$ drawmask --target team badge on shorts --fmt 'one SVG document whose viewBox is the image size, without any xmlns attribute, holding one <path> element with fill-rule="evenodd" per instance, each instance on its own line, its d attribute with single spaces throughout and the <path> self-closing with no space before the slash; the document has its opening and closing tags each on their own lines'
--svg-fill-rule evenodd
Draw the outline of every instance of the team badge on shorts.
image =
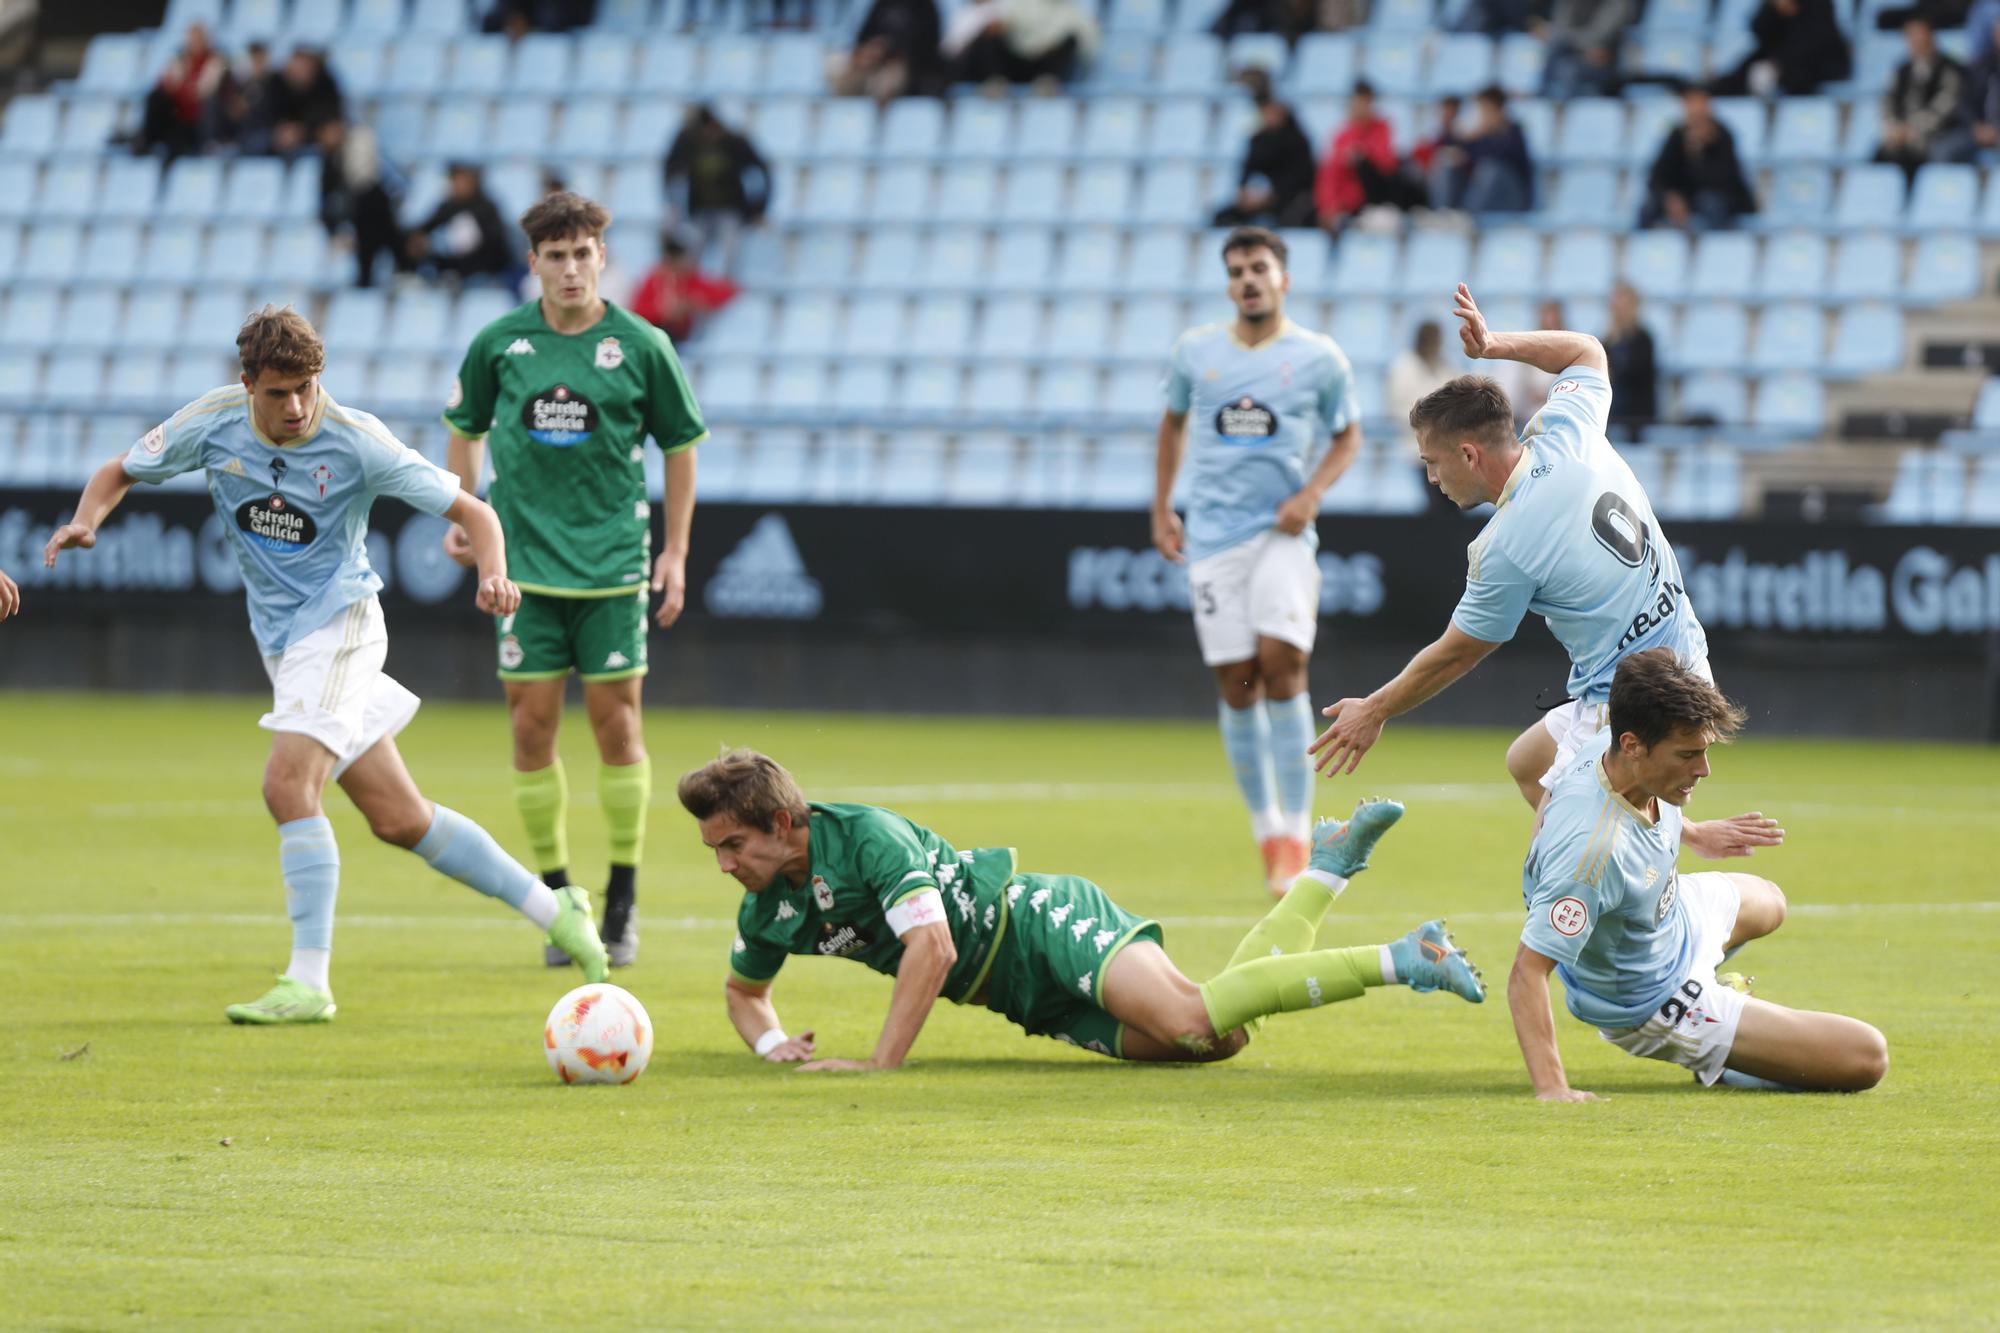
<svg viewBox="0 0 2000 1333">
<path fill-rule="evenodd" d="M 595 366 L 600 369 L 612 370 L 621 366 L 624 358 L 622 348 L 615 337 L 605 337 L 596 345 L 594 361 Z"/>
<path fill-rule="evenodd" d="M 506 634 L 501 641 L 499 649 L 499 660 L 503 669 L 517 669 L 524 660 L 524 651 L 517 637 L 511 634 Z"/>
</svg>

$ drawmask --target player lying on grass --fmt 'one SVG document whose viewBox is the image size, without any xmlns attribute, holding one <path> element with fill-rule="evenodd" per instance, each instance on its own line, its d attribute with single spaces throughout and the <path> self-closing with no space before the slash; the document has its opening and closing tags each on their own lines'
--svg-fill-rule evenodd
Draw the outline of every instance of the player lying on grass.
<svg viewBox="0 0 2000 1333">
<path fill-rule="evenodd" d="M 1555 1041 L 1547 976 L 1560 972 L 1570 1011 L 1624 1051 L 1690 1068 L 1703 1084 L 1856 1091 L 1875 1086 L 1887 1071 L 1887 1046 L 1881 1033 L 1865 1022 L 1835 1014 L 1792 1010 L 1754 998 L 1717 979 L 1716 965 L 1744 944 L 1774 932 L 1785 917 L 1785 897 L 1772 882 L 1742 873 L 1677 874 L 1675 865 L 1682 839 L 1682 808 L 1710 769 L 1707 750 L 1737 732 L 1744 714 L 1709 683 L 1663 647 L 1625 657 L 1611 682 L 1608 728 L 1595 747 L 1556 779 L 1522 874 L 1527 919 L 1508 985 L 1509 1007 L 1534 1089 L 1541 1100 L 1592 1101 L 1593 1094 L 1569 1088 Z"/>
<path fill-rule="evenodd" d="M 1622 655 L 1667 646 L 1698 675 L 1709 678 L 1706 636 L 1688 601 L 1678 563 L 1641 485 L 1605 436 L 1611 397 L 1606 353 L 1596 337 L 1573 331 L 1492 332 L 1466 286 L 1460 285 L 1454 308 L 1467 357 L 1521 361 L 1558 376 L 1546 404 L 1517 439 L 1512 406 L 1497 383 L 1483 376 L 1460 376 L 1414 404 L 1409 417 L 1429 481 L 1465 510 L 1490 502 L 1497 508 L 1469 549 L 1465 591 L 1443 635 L 1367 698 L 1344 698 L 1322 711 L 1334 720 L 1310 746 L 1327 775 L 1355 770 L 1390 718 L 1408 712 L 1464 676 L 1512 634 L 1529 611 L 1541 614 L 1572 660 L 1567 699 L 1525 730 L 1507 752 L 1508 769 L 1531 807 L 1601 729 L 1611 676 Z M 1755 814 L 1687 826 L 1687 846 L 1707 858 L 1742 855 L 1777 841 L 1775 825 Z"/>
<path fill-rule="evenodd" d="M 1324 820 L 1316 826 L 1308 870 L 1241 944 L 1227 969 L 1203 985 L 1188 980 L 1166 955 L 1158 923 L 1130 914 L 1082 877 L 1018 873 L 1012 848 L 957 851 L 931 831 L 879 806 L 807 803 L 791 775 L 772 758 L 737 749 L 680 778 L 678 795 L 722 869 L 745 887 L 725 992 L 730 1019 L 747 1045 L 769 1062 L 805 1061 L 806 1070 L 890 1069 L 902 1064 L 938 998 L 995 1009 L 1028 1032 L 1129 1060 L 1206 1062 L 1229 1058 L 1247 1045 L 1248 1029 L 1264 1016 L 1353 999 L 1369 987 L 1401 983 L 1420 991 L 1445 989 L 1477 1003 L 1486 995 L 1477 971 L 1435 920 L 1386 945 L 1319 949 L 1315 937 L 1329 907 L 1403 809 L 1393 801 L 1363 800 L 1350 821 Z M 886 1022 L 869 1060 L 815 1059 L 813 1032 L 787 1036 L 769 996 L 773 979 L 791 954 L 848 957 L 896 979 Z"/>
<path fill-rule="evenodd" d="M 307 320 L 289 308 L 265 307 L 249 316 L 238 337 L 242 383 L 206 393 L 93 474 L 70 522 L 57 529 L 44 549 L 50 567 L 64 549 L 94 546 L 96 530 L 137 481 L 156 482 L 200 468 L 243 573 L 252 628 L 273 686 L 273 706 L 259 724 L 275 733 L 263 780 L 263 797 L 279 829 L 281 866 L 293 932 L 292 959 L 275 987 L 255 1002 L 228 1006 L 231 1022 L 260 1024 L 324 1022 L 336 1013 L 328 977 L 340 857 L 320 800 L 329 778 L 342 786 L 380 839 L 418 853 L 435 870 L 510 905 L 558 939 L 594 981 L 606 977 L 606 956 L 581 889 L 556 893 L 504 853 L 480 825 L 422 796 L 392 739 L 414 716 L 420 700 L 383 672 L 388 640 L 376 593 L 382 585 L 366 556 L 367 510 L 380 494 L 465 525 L 478 558 L 477 607 L 489 615 L 509 614 L 520 599 L 508 578 L 502 528 L 489 506 L 459 489 L 458 479 L 394 438 L 374 416 L 338 406 L 320 387 L 324 345 Z"/>
</svg>

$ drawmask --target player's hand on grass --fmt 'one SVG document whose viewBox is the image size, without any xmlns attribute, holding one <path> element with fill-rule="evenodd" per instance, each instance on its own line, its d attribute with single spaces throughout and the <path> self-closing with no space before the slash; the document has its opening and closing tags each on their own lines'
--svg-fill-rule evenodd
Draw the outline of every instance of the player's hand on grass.
<svg viewBox="0 0 2000 1333">
<path fill-rule="evenodd" d="M 1184 560 L 1185 536 L 1181 519 L 1172 509 L 1155 511 L 1152 516 L 1152 542 L 1157 551 L 1168 560 L 1178 564 Z"/>
<path fill-rule="evenodd" d="M 1559 1090 L 1536 1093 L 1537 1100 L 1548 1102 L 1591 1102 L 1601 1100 L 1595 1093 L 1572 1088 L 1564 1088 Z"/>
<path fill-rule="evenodd" d="M 521 596 L 519 588 L 510 580 L 503 576 L 482 577 L 474 600 L 479 610 L 490 615 L 501 616 L 513 614 L 519 607 Z"/>
<path fill-rule="evenodd" d="M 89 549 L 95 546 L 96 536 L 94 529 L 77 523 L 67 523 L 56 529 L 44 549 L 44 567 L 55 567 L 59 551 L 76 548 Z"/>
<path fill-rule="evenodd" d="M 1310 492 L 1302 490 L 1286 498 L 1278 508 L 1275 526 L 1283 533 L 1294 536 L 1301 534 L 1314 520 L 1318 511 L 1318 497 Z"/>
<path fill-rule="evenodd" d="M 844 1059 L 831 1058 L 816 1060 L 798 1066 L 798 1072 L 868 1072 L 876 1067 L 869 1062 Z"/>
<path fill-rule="evenodd" d="M 1495 342 L 1483 316 L 1466 285 L 1462 283 L 1457 286 L 1453 313 L 1461 322 L 1459 331 L 1463 348 L 1468 358 L 1482 359 Z"/>
<path fill-rule="evenodd" d="M 20 596 L 18 587 L 4 570 L 0 570 L 0 622 L 19 612 L 20 605 Z"/>
<path fill-rule="evenodd" d="M 1750 812 L 1725 819 L 1693 822 L 1683 826 L 1683 844 L 1705 859 L 1718 860 L 1752 855 L 1757 848 L 1783 845 L 1785 831 L 1776 820 L 1764 816 L 1759 812 Z"/>
<path fill-rule="evenodd" d="M 795 1063 L 809 1060 L 816 1050 L 813 1031 L 808 1030 L 781 1043 L 762 1056 L 764 1060 L 774 1063 Z"/>
<path fill-rule="evenodd" d="M 655 615 L 656 623 L 662 628 L 671 627 L 677 620 L 685 606 L 686 582 L 684 559 L 664 552 L 656 559 L 652 575 L 651 585 L 652 591 L 664 594 L 661 604 Z"/>
<path fill-rule="evenodd" d="M 471 541 L 466 529 L 460 524 L 451 524 L 443 540 L 443 548 L 448 557 L 461 566 L 470 568 L 476 563 Z"/>
<path fill-rule="evenodd" d="M 1386 722 L 1365 699 L 1347 698 L 1322 709 L 1322 715 L 1335 720 L 1309 745 L 1309 753 L 1316 755 L 1315 768 L 1327 777 L 1354 773 L 1363 757 L 1379 738 Z"/>
</svg>

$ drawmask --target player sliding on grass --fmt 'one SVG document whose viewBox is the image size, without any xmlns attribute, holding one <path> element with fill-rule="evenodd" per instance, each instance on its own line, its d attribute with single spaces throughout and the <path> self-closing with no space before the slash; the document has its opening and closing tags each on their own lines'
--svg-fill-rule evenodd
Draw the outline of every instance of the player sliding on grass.
<svg viewBox="0 0 2000 1333">
<path fill-rule="evenodd" d="M 1546 404 L 1517 439 L 1511 405 L 1497 383 L 1483 376 L 1460 376 L 1415 403 L 1409 415 L 1429 481 L 1463 510 L 1491 501 L 1496 511 L 1469 549 L 1465 592 L 1443 636 L 1417 654 L 1401 673 L 1365 698 L 1344 698 L 1322 711 L 1334 721 L 1310 746 L 1327 775 L 1353 772 L 1390 719 L 1414 708 L 1457 681 L 1512 635 L 1527 612 L 1540 613 L 1572 659 L 1567 699 L 1522 733 L 1506 754 L 1509 772 L 1532 807 L 1604 725 L 1605 700 L 1618 659 L 1631 652 L 1666 646 L 1702 678 L 1709 678 L 1706 636 L 1687 598 L 1676 557 L 1641 485 L 1604 435 L 1611 398 L 1606 352 L 1595 336 L 1571 331 L 1492 333 L 1466 286 L 1459 285 L 1454 306 L 1467 356 L 1521 361 L 1558 376 Z M 1706 857 L 1739 856 L 1780 841 L 1774 822 L 1755 814 L 1687 826 L 1687 846 Z"/>
<path fill-rule="evenodd" d="M 1264 1016 L 1353 999 L 1369 987 L 1401 983 L 1420 991 L 1444 989 L 1479 1003 L 1486 988 L 1438 920 L 1386 945 L 1316 949 L 1317 928 L 1336 898 L 1404 808 L 1392 801 L 1363 800 L 1350 821 L 1322 820 L 1315 828 L 1309 868 L 1240 945 L 1227 970 L 1199 986 L 1181 973 L 1163 950 L 1160 925 L 1122 910 L 1097 885 L 1076 876 L 1018 873 L 1012 848 L 956 851 L 936 834 L 878 806 L 808 803 L 787 770 L 763 754 L 737 749 L 680 778 L 678 795 L 722 869 L 745 887 L 725 992 L 730 1019 L 747 1045 L 769 1062 L 804 1061 L 806 1070 L 886 1069 L 901 1066 L 938 998 L 995 1009 L 1029 1032 L 1128 1060 L 1205 1062 L 1229 1058 L 1247 1045 L 1249 1027 Z M 790 954 L 847 957 L 896 978 L 886 1023 L 869 1060 L 814 1059 L 813 1032 L 787 1036 L 769 997 L 773 979 Z"/>
<path fill-rule="evenodd" d="M 1834 1014 L 1796 1011 L 1747 996 L 1717 979 L 1716 965 L 1745 943 L 1774 932 L 1785 918 L 1785 897 L 1773 883 L 1748 874 L 1676 872 L 1684 805 L 1709 771 L 1707 751 L 1735 734 L 1745 715 L 1702 677 L 1661 647 L 1623 658 L 1611 683 L 1607 734 L 1555 780 L 1522 875 L 1527 918 L 1507 988 L 1510 1011 L 1535 1092 L 1542 1100 L 1591 1101 L 1594 1095 L 1569 1087 L 1555 1042 L 1547 976 L 1560 972 L 1569 1010 L 1627 1053 L 1684 1065 L 1704 1084 L 1857 1091 L 1873 1087 L 1887 1072 L 1887 1046 L 1880 1032 L 1862 1021 Z"/>
<path fill-rule="evenodd" d="M 498 519 L 486 504 L 460 490 L 457 479 L 394 438 L 373 415 L 341 407 L 320 387 L 324 344 L 296 311 L 267 306 L 249 316 L 238 336 L 242 384 L 214 390 L 186 406 L 92 476 L 70 522 L 57 529 L 44 549 L 50 567 L 63 549 L 94 546 L 97 529 L 137 481 L 158 482 L 200 468 L 241 567 L 254 635 L 273 685 L 273 706 L 259 724 L 275 733 L 263 780 L 263 797 L 279 828 L 281 866 L 293 931 L 291 962 L 275 987 L 257 1001 L 228 1007 L 231 1022 L 257 1024 L 324 1022 L 336 1013 L 328 977 L 340 857 L 320 799 L 329 778 L 342 786 L 379 838 L 417 853 L 433 868 L 515 908 L 562 943 L 593 981 L 606 977 L 606 957 L 581 890 L 554 892 L 506 855 L 478 824 L 420 794 L 392 739 L 415 715 L 419 699 L 383 672 L 388 640 L 376 593 L 382 585 L 366 556 L 367 510 L 380 494 L 465 525 L 478 563 L 477 607 L 488 615 L 508 615 L 518 603 Z"/>
</svg>

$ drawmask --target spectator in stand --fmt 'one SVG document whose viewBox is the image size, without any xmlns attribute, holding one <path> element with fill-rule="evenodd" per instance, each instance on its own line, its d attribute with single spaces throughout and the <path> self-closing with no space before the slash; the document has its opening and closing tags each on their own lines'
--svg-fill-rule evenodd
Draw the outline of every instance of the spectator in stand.
<svg viewBox="0 0 2000 1333">
<path fill-rule="evenodd" d="M 838 96 L 870 96 L 881 104 L 905 95 L 926 95 L 939 91 L 941 83 L 941 22 L 935 0 L 875 0 L 864 18 L 851 51 L 829 55 L 828 78 L 830 89 Z"/>
<path fill-rule="evenodd" d="M 1882 139 L 1875 161 L 1900 165 L 1912 183 L 1920 165 L 1930 160 L 1939 144 L 1961 129 L 1966 72 L 1962 65 L 1938 49 L 1935 34 L 1927 17 L 1912 16 L 1902 25 L 1909 58 L 1899 67 L 1884 101 Z"/>
<path fill-rule="evenodd" d="M 241 67 L 230 72 L 215 100 L 218 121 L 214 139 L 235 144 L 240 152 L 250 155 L 265 155 L 273 151 L 281 76 L 271 63 L 269 46 L 261 41 L 251 41 L 246 48 L 246 58 Z"/>
<path fill-rule="evenodd" d="M 1619 63 L 1620 47 L 1625 31 L 1635 18 L 1634 0 L 1555 0 L 1547 18 L 1530 18 L 1529 29 L 1546 47 L 1541 93 L 1545 97 L 1564 99 L 1579 96 L 1613 96 L 1622 84 Z"/>
<path fill-rule="evenodd" d="M 1987 28 L 1983 54 L 1976 56 L 1966 74 L 1959 127 L 1941 135 L 1934 149 L 1934 155 L 1939 161 L 1972 162 L 1991 157 L 2000 146 L 2000 0 L 1996 0 L 1994 22 Z M 1979 35 L 1974 33 L 1976 48 Z"/>
<path fill-rule="evenodd" d="M 503 279 L 520 264 L 521 238 L 503 222 L 497 205 L 485 191 L 480 167 L 457 161 L 448 167 L 447 194 L 430 215 L 404 235 L 404 253 L 409 266 L 433 276 L 444 276 L 457 282 L 484 277 Z"/>
<path fill-rule="evenodd" d="M 1348 100 L 1348 120 L 1337 130 L 1318 169 L 1314 191 L 1316 219 L 1321 226 L 1337 230 L 1365 208 L 1379 206 L 1407 209 L 1421 203 L 1421 195 L 1403 174 L 1394 148 L 1390 124 L 1376 112 L 1373 87 L 1365 80 L 1357 79 Z"/>
<path fill-rule="evenodd" d="M 627 303 L 628 310 L 665 331 L 676 342 L 686 341 L 739 293 L 739 287 L 728 279 L 700 271 L 687 240 L 668 228 L 661 236 L 661 261 L 646 273 Z"/>
<path fill-rule="evenodd" d="M 1405 167 L 1415 179 L 1423 182 L 1426 201 L 1432 198 L 1436 190 L 1435 181 L 1441 159 L 1462 167 L 1464 160 L 1462 153 L 1465 141 L 1459 126 L 1463 103 L 1457 95 L 1447 95 L 1439 99 L 1433 110 L 1437 118 L 1433 131 L 1414 146 Z"/>
<path fill-rule="evenodd" d="M 138 148 L 143 153 L 162 149 L 168 158 L 201 151 L 213 121 L 211 105 L 227 73 L 227 63 L 211 44 L 205 26 L 197 22 L 188 28 L 182 44 L 145 98 Z"/>
<path fill-rule="evenodd" d="M 1851 76 L 1850 46 L 1836 19 L 1830 0 L 1765 0 L 1752 19 L 1751 29 L 1757 45 L 1750 56 L 1734 71 L 1715 81 L 1714 91 L 1721 95 L 1808 95 L 1816 92 L 1822 84 L 1843 80 Z"/>
<path fill-rule="evenodd" d="M 1601 338 L 1609 360 L 1608 375 L 1613 396 L 1608 420 L 1622 438 L 1636 438 L 1639 429 L 1658 419 L 1656 354 L 1652 334 L 1640 318 L 1640 297 L 1628 282 L 1620 281 L 1613 289 L 1609 307 L 1611 329 Z"/>
<path fill-rule="evenodd" d="M 1682 89 L 1683 123 L 1669 133 L 1653 163 L 1639 219 L 1640 228 L 1670 227 L 1726 230 L 1734 226 L 1737 218 L 1757 212 L 1757 202 L 1743 170 L 1730 130 L 1715 118 L 1707 89 L 1691 83 Z"/>
<path fill-rule="evenodd" d="M 1535 17 L 1536 7 L 1530 0 L 1467 0 L 1452 28 L 1456 31 L 1476 33 L 1495 36 L 1527 30 L 1531 21 Z"/>
<path fill-rule="evenodd" d="M 589 26 L 595 19 L 597 0 L 501 0 L 489 9 L 482 20 L 482 30 L 488 33 L 505 33 L 517 39 L 527 31 L 564 32 Z"/>
<path fill-rule="evenodd" d="M 386 253 L 397 271 L 406 271 L 407 265 L 395 205 L 386 176 L 387 170 L 372 130 L 364 124 L 350 125 L 336 118 L 320 128 L 318 141 L 322 157 L 321 192 L 321 220 L 331 236 L 352 248 L 357 262 L 356 286 L 373 286 L 377 257 Z"/>
<path fill-rule="evenodd" d="M 1255 99 L 1259 124 L 1249 141 L 1239 175 L 1239 188 L 1234 200 L 1216 213 L 1214 220 L 1217 226 L 1230 227 L 1253 225 L 1283 228 L 1310 226 L 1313 222 L 1316 167 L 1311 143 L 1289 107 L 1266 91 Z"/>
<path fill-rule="evenodd" d="M 273 110 L 274 117 L 273 144 L 277 152 L 290 156 L 323 142 L 327 126 L 344 119 L 342 91 L 319 51 L 308 47 L 298 47 L 288 58 L 281 78 L 274 87 Z"/>
<path fill-rule="evenodd" d="M 1505 92 L 1496 86 L 1483 89 L 1476 97 L 1476 120 L 1472 131 L 1459 142 L 1438 148 L 1433 159 L 1431 205 L 1440 209 L 1458 209 L 1475 214 L 1515 213 L 1534 207 L 1534 168 L 1525 135 L 1518 123 L 1507 114 Z"/>
<path fill-rule="evenodd" d="M 675 200 L 680 218 L 700 233 L 703 258 L 715 257 L 715 262 L 723 273 L 732 273 L 741 229 L 762 224 L 770 202 L 771 176 L 768 166 L 748 138 L 722 121 L 708 105 L 692 105 L 664 161 L 664 178 L 669 197 Z"/>
<path fill-rule="evenodd" d="M 1047 93 L 1072 80 L 1095 59 L 1099 41 L 1098 24 L 1071 0 L 998 0 L 994 3 L 970 5 L 953 16 L 942 45 L 951 58 L 949 83 L 1035 84 Z"/>
<path fill-rule="evenodd" d="M 1403 441 L 1413 446 L 1416 442 L 1414 431 L 1408 424 L 1409 409 L 1417 401 L 1455 377 L 1455 369 L 1444 359 L 1441 327 L 1435 320 L 1426 320 L 1417 325 L 1412 347 L 1399 353 L 1389 367 L 1386 380 L 1387 416 L 1394 421 Z"/>
<path fill-rule="evenodd" d="M 1318 4 L 1313 0 L 1230 0 L 1221 14 L 1210 26 L 1210 32 L 1225 39 L 1239 35 L 1255 33 L 1274 33 L 1284 37 L 1288 44 L 1295 44 L 1300 36 L 1323 26 Z"/>
<path fill-rule="evenodd" d="M 1966 25 L 1970 40 L 1969 63 L 1975 65 L 1983 58 L 2000 50 L 2000 0 L 1975 0 L 1969 12 Z"/>
</svg>

